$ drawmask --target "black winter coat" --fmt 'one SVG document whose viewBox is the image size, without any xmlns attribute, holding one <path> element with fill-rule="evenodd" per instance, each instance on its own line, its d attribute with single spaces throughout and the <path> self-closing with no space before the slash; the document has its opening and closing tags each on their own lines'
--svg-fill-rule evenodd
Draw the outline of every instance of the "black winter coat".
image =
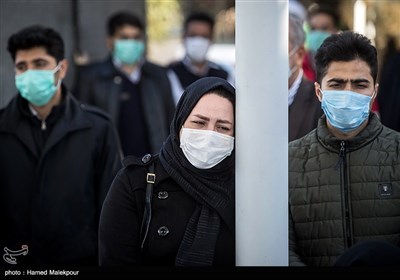
<svg viewBox="0 0 400 280">
<path fill-rule="evenodd" d="M 149 62 L 145 61 L 141 69 L 141 76 L 139 85 L 143 114 L 145 122 L 144 125 L 147 130 L 151 153 L 158 153 L 163 143 L 169 134 L 169 127 L 175 110 L 175 106 L 172 96 L 171 87 L 166 73 L 166 69 L 162 67 Z M 122 88 L 121 79 L 122 72 L 118 71 L 112 62 L 111 58 L 106 59 L 108 60 L 92 64 L 84 68 L 80 69 L 77 85 L 74 91 L 80 101 L 100 108 L 109 114 L 118 128 L 120 109 L 120 101 L 124 93 Z"/>
<path fill-rule="evenodd" d="M 142 251 L 141 244 L 143 237 L 140 233 L 144 214 L 146 185 L 146 175 L 149 170 L 150 161 L 145 164 L 139 159 L 127 156 L 124 160 L 124 167 L 118 174 L 115 179 L 104 203 L 101 218 L 99 232 L 99 257 L 101 266 L 131 265 L 158 266 L 174 266 L 176 256 L 188 222 L 196 206 L 196 201 L 185 192 L 181 188 L 167 173 L 159 161 L 158 157 L 154 157 L 156 180 L 153 190 L 152 203 L 152 216 L 148 234 Z M 221 221 L 221 225 L 214 256 L 214 266 L 235 266 L 235 243 L 234 232 L 229 231 L 227 226 Z"/>
<path fill-rule="evenodd" d="M 31 132 L 32 124 L 28 117 L 22 114 L 19 107 L 22 101 L 27 108 L 27 102 L 17 95 L 8 106 L 0 111 L 0 212 L 1 218 L 0 249 L 6 247 L 11 250 L 18 250 L 23 245 L 28 245 L 29 251 L 27 255 L 17 257 L 18 264 L 65 264 L 84 265 L 97 263 L 97 237 L 99 216 L 103 201 L 107 193 L 112 180 L 121 165 L 120 152 L 116 133 L 108 116 L 99 110 L 88 106 L 81 105 L 69 94 L 65 96 L 65 110 L 55 124 L 41 154 L 37 154 Z"/>
</svg>

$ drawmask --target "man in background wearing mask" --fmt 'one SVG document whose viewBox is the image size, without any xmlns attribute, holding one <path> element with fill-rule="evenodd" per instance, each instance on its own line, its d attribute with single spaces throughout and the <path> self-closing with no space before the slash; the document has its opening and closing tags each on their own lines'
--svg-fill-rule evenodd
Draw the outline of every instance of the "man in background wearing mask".
<svg viewBox="0 0 400 280">
<path fill-rule="evenodd" d="M 169 127 L 175 108 L 172 96 L 171 87 L 166 73 L 166 69 L 145 60 L 145 28 L 139 17 L 122 11 L 113 15 L 108 22 L 108 30 L 107 45 L 111 55 L 104 61 L 95 63 L 82 69 L 78 79 L 76 93 L 81 101 L 97 106 L 110 114 L 118 130 L 124 155 L 133 155 L 141 157 L 148 153 L 158 153 L 169 132 Z"/>
<path fill-rule="evenodd" d="M 322 113 L 320 103 L 314 93 L 314 88 L 313 83 L 304 77 L 302 67 L 302 62 L 304 58 L 305 52 L 304 46 L 305 36 L 301 20 L 296 16 L 290 13 L 289 18 L 289 74 L 288 82 L 289 88 L 288 100 L 289 110 L 289 141 L 292 141 L 305 135 L 317 126 L 318 120 Z"/>
<path fill-rule="evenodd" d="M 169 67 L 168 76 L 171 83 L 175 104 L 177 104 L 181 95 L 186 87 L 195 81 L 203 77 L 218 77 L 227 80 L 229 83 L 234 84 L 234 80 L 233 75 L 219 65 L 208 60 L 206 58 L 208 50 L 212 43 L 213 36 L 214 20 L 208 14 L 201 12 L 194 12 L 187 17 L 184 24 L 184 31 L 183 42 L 186 54 L 182 61 L 172 63 Z"/>
<path fill-rule="evenodd" d="M 99 109 L 79 104 L 62 82 L 67 73 L 68 65 L 64 55 L 64 43 L 59 34 L 52 29 L 40 26 L 30 26 L 11 36 L 8 42 L 8 48 L 15 65 L 15 83 L 19 93 L 0 113 L 0 218 L 2 225 L 0 236 L 0 247 L 6 251 L 3 264 L 34 265 L 60 264 L 79 265 L 97 265 L 97 237 L 99 216 L 102 205 L 111 183 L 121 165 L 121 154 L 116 133 L 109 117 Z M 6 252 L 24 250 L 24 255 L 13 256 Z"/>
<path fill-rule="evenodd" d="M 337 13 L 331 8 L 327 6 L 317 4 L 313 4 L 308 10 L 307 22 L 305 24 L 306 34 L 306 38 L 305 47 L 307 51 L 303 63 L 303 68 L 305 76 L 311 81 L 315 81 L 315 64 L 314 57 L 318 49 L 324 40 L 332 34 L 338 33 L 340 29 L 340 19 Z"/>
<path fill-rule="evenodd" d="M 305 136 L 289 144 L 289 159 L 290 265 L 331 266 L 336 264 L 345 265 L 399 265 L 399 248 L 392 245 L 399 245 L 400 235 L 400 134 L 382 125 L 378 117 L 370 111 L 372 104 L 378 93 L 377 74 L 378 70 L 376 49 L 366 37 L 352 32 L 345 32 L 328 37 L 317 51 L 316 58 L 317 81 L 315 85 L 315 91 L 325 115 L 319 119 L 318 128 Z"/>
</svg>

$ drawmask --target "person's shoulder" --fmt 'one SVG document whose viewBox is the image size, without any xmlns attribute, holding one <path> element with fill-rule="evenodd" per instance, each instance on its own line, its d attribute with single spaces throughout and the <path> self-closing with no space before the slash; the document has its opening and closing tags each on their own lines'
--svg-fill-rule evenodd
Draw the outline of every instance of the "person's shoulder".
<svg viewBox="0 0 400 280">
<path fill-rule="evenodd" d="M 183 65 L 182 60 L 175 60 L 171 62 L 170 62 L 167 67 L 167 68 L 172 69 L 174 69 Z"/>
<path fill-rule="evenodd" d="M 220 64 L 221 63 L 217 63 L 212 61 L 208 61 L 208 63 L 209 67 L 213 69 L 218 71 L 225 72 L 227 75 L 230 71 L 229 66 Z"/>
<path fill-rule="evenodd" d="M 7 122 L 11 117 L 13 115 L 17 112 L 17 100 L 18 96 L 16 96 L 12 98 L 7 105 L 0 109 L 0 120 Z"/>
<path fill-rule="evenodd" d="M 9 103 L 0 109 L 0 118 L 6 114 L 6 112 L 10 111 L 12 109 L 11 106 L 12 108 L 12 103 L 14 99 L 14 97 Z"/>
<path fill-rule="evenodd" d="M 313 129 L 312 131 L 300 138 L 289 142 L 289 147 L 293 148 L 305 146 L 309 146 L 317 142 L 317 136 L 316 129 Z"/>
<path fill-rule="evenodd" d="M 382 131 L 380 134 L 381 141 L 395 143 L 400 146 L 400 132 L 399 132 L 388 127 L 384 125 L 382 125 Z"/>
<path fill-rule="evenodd" d="M 167 73 L 168 69 L 164 66 L 159 65 L 148 61 L 145 61 L 142 67 L 142 78 L 148 81 L 151 81 L 157 85 L 161 87 L 165 87 L 169 84 L 168 75 Z"/>
<path fill-rule="evenodd" d="M 301 157 L 303 158 L 307 156 L 307 154 L 313 153 L 313 151 L 319 143 L 317 137 L 317 128 L 316 128 L 304 136 L 298 139 L 289 142 L 289 157 Z"/>
<path fill-rule="evenodd" d="M 154 73 L 158 73 L 160 72 L 165 73 L 167 69 L 167 67 L 157 64 L 154 63 L 150 61 L 146 60 L 143 64 L 142 68 L 144 72 L 145 71 L 151 73 L 156 72 Z"/>
<path fill-rule="evenodd" d="M 146 181 L 149 175 L 153 175 L 155 171 L 151 169 L 151 164 L 158 160 L 156 155 L 147 154 L 142 157 L 133 156 L 131 155 L 124 158 L 122 162 L 123 166 L 121 176 L 125 177 L 131 187 L 132 191 L 146 188 Z"/>
<path fill-rule="evenodd" d="M 108 57 L 107 59 L 96 61 L 94 61 L 86 65 L 80 66 L 79 69 L 81 75 L 96 75 L 101 74 L 104 72 L 108 73 L 110 71 L 114 69 L 114 67 L 110 59 Z"/>
<path fill-rule="evenodd" d="M 142 157 L 132 156 L 126 156 L 123 160 L 123 166 L 127 168 L 141 167 L 148 167 L 159 157 L 156 155 L 147 154 Z"/>
<path fill-rule="evenodd" d="M 78 104 L 80 108 L 87 116 L 107 122 L 111 121 L 111 118 L 109 114 L 97 107 L 82 103 L 78 103 Z"/>
</svg>

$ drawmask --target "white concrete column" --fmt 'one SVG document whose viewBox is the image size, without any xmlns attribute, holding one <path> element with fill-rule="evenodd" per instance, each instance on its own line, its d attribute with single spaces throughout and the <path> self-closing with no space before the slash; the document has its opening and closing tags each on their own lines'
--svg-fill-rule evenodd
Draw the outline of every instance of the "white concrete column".
<svg viewBox="0 0 400 280">
<path fill-rule="evenodd" d="M 367 7 L 365 1 L 361 0 L 357 0 L 354 5 L 353 12 L 353 31 L 361 34 L 366 35 L 367 14 Z"/>
<path fill-rule="evenodd" d="M 236 119 L 236 265 L 241 266 L 288 266 L 288 80 L 288 0 L 236 0 L 236 88 L 237 92 Z"/>
</svg>

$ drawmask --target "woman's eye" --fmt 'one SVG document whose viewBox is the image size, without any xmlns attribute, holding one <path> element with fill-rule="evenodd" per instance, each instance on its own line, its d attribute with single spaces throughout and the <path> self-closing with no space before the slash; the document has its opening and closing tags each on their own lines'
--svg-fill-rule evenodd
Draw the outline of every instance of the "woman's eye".
<svg viewBox="0 0 400 280">
<path fill-rule="evenodd" d="M 206 123 L 202 121 L 193 121 L 191 122 L 197 125 L 203 125 Z"/>
<path fill-rule="evenodd" d="M 217 128 L 219 129 L 226 132 L 230 130 L 230 128 L 226 127 L 221 127 Z"/>
</svg>

